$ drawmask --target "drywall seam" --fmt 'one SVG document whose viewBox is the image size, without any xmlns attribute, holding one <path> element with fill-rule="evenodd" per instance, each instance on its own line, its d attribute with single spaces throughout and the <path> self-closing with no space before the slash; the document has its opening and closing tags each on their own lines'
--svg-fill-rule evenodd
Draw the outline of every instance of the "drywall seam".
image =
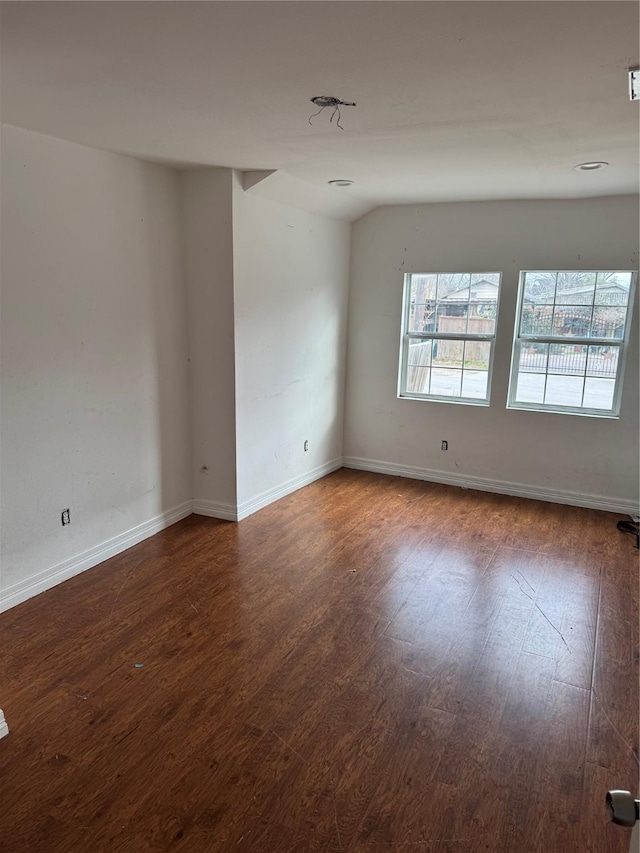
<svg viewBox="0 0 640 853">
<path fill-rule="evenodd" d="M 630 514 L 638 512 L 637 506 L 631 501 L 620 498 L 600 496 L 545 488 L 467 475 L 459 476 L 446 472 L 357 457 L 345 456 L 342 465 L 347 468 L 429 481 L 458 487 L 550 502 L 618 513 Z"/>
<path fill-rule="evenodd" d="M 217 502 L 206 499 L 193 499 L 193 513 L 198 515 L 231 521 L 237 521 L 237 507 L 233 505 L 224 503 Z"/>
<path fill-rule="evenodd" d="M 187 501 L 176 507 L 146 521 L 77 555 L 52 566 L 24 581 L 15 584 L 2 591 L 0 595 L 0 612 L 7 610 L 36 595 L 47 590 L 64 581 L 93 567 L 157 533 L 184 518 L 192 514 L 192 501 Z"/>
<path fill-rule="evenodd" d="M 237 521 L 241 520 L 285 496 L 341 468 L 343 463 L 340 456 L 303 474 L 264 492 L 239 504 L 237 508 Z"/>
</svg>

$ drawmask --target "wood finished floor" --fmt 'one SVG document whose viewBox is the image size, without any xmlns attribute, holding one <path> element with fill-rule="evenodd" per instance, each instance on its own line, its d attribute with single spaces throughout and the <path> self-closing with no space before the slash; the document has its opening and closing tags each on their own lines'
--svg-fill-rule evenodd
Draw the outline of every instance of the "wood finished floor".
<svg viewBox="0 0 640 853">
<path fill-rule="evenodd" d="M 238 525 L 192 516 L 139 546 L 0 616 L 0 698 L 12 733 L 0 743 L 0 851 L 55 853 L 167 851 L 227 851 L 261 853 L 358 851 L 628 853 L 629 832 L 607 822 L 602 804 L 608 787 L 638 788 L 637 561 L 632 538 L 617 531 L 615 515 L 358 472 L 342 470 L 266 508 Z"/>
</svg>

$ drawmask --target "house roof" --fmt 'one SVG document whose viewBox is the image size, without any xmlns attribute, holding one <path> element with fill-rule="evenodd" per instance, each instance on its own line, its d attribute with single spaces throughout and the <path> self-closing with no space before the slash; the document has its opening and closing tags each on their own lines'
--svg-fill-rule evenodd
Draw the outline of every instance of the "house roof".
<svg viewBox="0 0 640 853">
<path fill-rule="evenodd" d="M 495 300 L 498 290 L 498 285 L 492 282 L 485 280 L 481 280 L 468 287 L 464 287 L 451 293 L 445 298 L 439 301 L 446 302 L 460 301 L 463 302 L 488 299 L 489 300 Z"/>
</svg>

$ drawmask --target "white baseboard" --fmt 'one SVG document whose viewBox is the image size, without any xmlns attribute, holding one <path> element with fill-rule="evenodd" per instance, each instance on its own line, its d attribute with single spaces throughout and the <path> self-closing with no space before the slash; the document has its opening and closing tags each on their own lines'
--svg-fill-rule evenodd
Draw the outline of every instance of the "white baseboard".
<svg viewBox="0 0 640 853">
<path fill-rule="evenodd" d="M 342 457 L 338 457 L 282 484 L 239 504 L 237 510 L 237 520 L 239 521 L 287 495 L 343 467 Z"/>
<path fill-rule="evenodd" d="M 550 502 L 583 507 L 623 514 L 630 514 L 638 511 L 637 504 L 626 499 L 600 496 L 546 488 L 479 477 L 471 475 L 458 475 L 445 472 L 363 458 L 347 456 L 343 458 L 343 467 L 445 484 L 473 490 L 485 491 Z"/>
<path fill-rule="evenodd" d="M 0 738 L 1 738 L 9 734 L 8 726 L 5 720 L 3 711 L 0 708 Z"/>
<path fill-rule="evenodd" d="M 235 505 L 221 503 L 204 499 L 199 499 L 195 498 L 192 504 L 194 514 L 231 521 L 238 521 L 237 509 Z"/>
<path fill-rule="evenodd" d="M 0 612 L 7 610 L 28 599 L 116 555 L 193 513 L 192 500 L 184 503 L 62 562 L 58 563 L 27 579 L 2 590 L 0 594 Z"/>
<path fill-rule="evenodd" d="M 0 593 L 0 613 L 116 555 L 193 513 L 231 521 L 239 521 L 287 495 L 343 467 L 389 475 L 417 479 L 465 488 L 588 508 L 628 515 L 639 513 L 637 504 L 626 499 L 593 495 L 539 487 L 467 475 L 463 476 L 445 472 L 357 457 L 346 456 L 332 460 L 238 505 L 225 504 L 201 499 L 190 500 L 77 555 L 54 565 L 32 577 L 11 586 Z M 0 738 L 9 732 L 0 711 Z"/>
</svg>

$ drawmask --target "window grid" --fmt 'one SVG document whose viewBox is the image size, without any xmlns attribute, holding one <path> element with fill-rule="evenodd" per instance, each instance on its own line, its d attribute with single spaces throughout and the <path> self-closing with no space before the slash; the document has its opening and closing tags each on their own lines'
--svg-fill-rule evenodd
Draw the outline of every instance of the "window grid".
<svg viewBox="0 0 640 853">
<path fill-rule="evenodd" d="M 494 353 L 495 333 L 498 317 L 498 301 L 501 273 L 419 273 L 406 275 L 404 281 L 404 306 L 398 393 L 400 397 L 488 406 Z M 471 331 L 471 322 L 483 331 Z M 426 349 L 416 347 L 420 343 L 429 344 Z M 418 280 L 414 292 L 414 278 Z"/>
<path fill-rule="evenodd" d="M 631 271 L 554 271 L 553 297 L 548 294 L 537 300 L 528 291 L 527 271 L 521 273 L 508 405 L 508 407 L 609 417 L 618 417 L 624 360 L 630 330 L 636 274 Z M 552 306 L 550 330 L 548 334 L 535 334 L 525 329 L 525 304 L 527 300 L 535 312 L 542 305 Z M 585 296 L 590 298 L 590 305 L 573 301 L 557 301 L 564 297 L 559 291 L 560 275 L 577 278 L 586 277 L 587 284 L 582 287 Z M 558 400 L 558 390 L 550 389 L 549 377 L 562 377 L 582 380 L 578 399 Z M 527 400 L 527 392 L 520 393 L 521 376 L 544 373 L 544 381 L 538 401 Z M 544 368 L 526 369 L 523 365 L 523 346 L 545 346 Z M 566 319 L 573 312 L 573 321 L 580 316 L 580 308 L 588 323 L 582 325 L 580 336 L 558 330 L 567 328 Z M 602 308 L 618 312 L 618 319 L 597 320 L 603 316 Z M 568 364 L 569 357 L 565 355 L 565 365 L 562 364 L 562 351 L 573 347 L 573 367 Z M 603 288 L 617 287 L 621 287 L 622 294 L 603 294 Z M 569 383 L 565 383 L 565 393 L 571 398 Z M 559 355 L 554 364 L 554 346 L 558 351 Z M 620 282 L 628 282 L 626 294 Z M 610 401 L 605 399 L 604 390 L 610 395 Z M 604 382 L 612 383 L 605 389 Z M 592 286 L 588 282 L 592 275 Z M 597 316 L 596 309 L 602 309 Z"/>
</svg>

